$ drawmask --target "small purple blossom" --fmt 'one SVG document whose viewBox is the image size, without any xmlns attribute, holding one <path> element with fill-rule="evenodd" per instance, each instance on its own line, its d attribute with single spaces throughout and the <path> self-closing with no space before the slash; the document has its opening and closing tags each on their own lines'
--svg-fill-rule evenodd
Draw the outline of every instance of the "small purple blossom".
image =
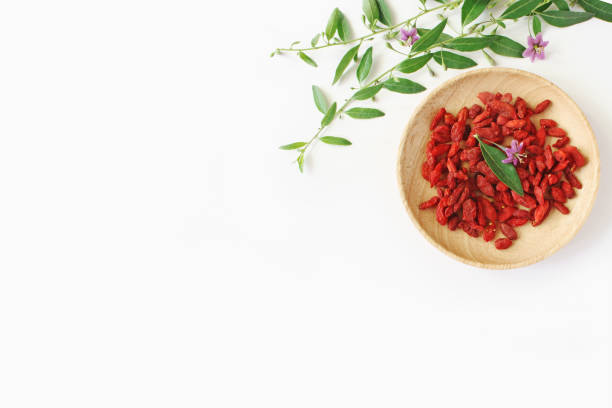
<svg viewBox="0 0 612 408">
<path fill-rule="evenodd" d="M 410 39 L 409 45 L 412 45 L 420 38 L 417 33 L 417 29 L 414 27 L 408 30 L 404 29 L 405 28 L 400 29 L 400 37 L 402 42 L 406 42 Z"/>
<path fill-rule="evenodd" d="M 502 149 L 506 152 L 507 158 L 503 159 L 501 163 L 511 163 L 516 167 L 521 160 L 522 163 L 522 160 L 525 155 L 521 153 L 523 146 L 523 142 L 519 143 L 517 140 L 513 139 L 511 143 L 511 147 Z"/>
<path fill-rule="evenodd" d="M 528 45 L 527 49 L 522 53 L 523 57 L 530 58 L 533 63 L 535 59 L 545 59 L 545 55 L 544 48 L 548 45 L 549 41 L 543 41 L 542 33 L 538 33 L 535 38 L 529 36 L 527 39 Z"/>
</svg>

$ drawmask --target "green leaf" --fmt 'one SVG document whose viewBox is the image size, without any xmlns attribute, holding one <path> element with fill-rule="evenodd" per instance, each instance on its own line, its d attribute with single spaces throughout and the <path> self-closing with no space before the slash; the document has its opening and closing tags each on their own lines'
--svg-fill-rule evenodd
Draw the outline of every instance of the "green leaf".
<svg viewBox="0 0 612 408">
<path fill-rule="evenodd" d="M 537 8 L 532 12 L 537 13 L 538 13 L 543 11 L 549 8 L 552 4 L 552 2 L 551 1 L 547 1 L 547 2 Z"/>
<path fill-rule="evenodd" d="M 387 26 L 391 26 L 392 22 L 391 13 L 385 1 L 386 0 L 376 0 L 378 5 L 379 11 L 379 21 L 383 24 Z"/>
<path fill-rule="evenodd" d="M 564 0 L 552 0 L 552 4 L 553 2 L 559 10 L 563 10 L 568 11 L 570 10 L 568 5 L 566 1 Z"/>
<path fill-rule="evenodd" d="M 314 47 L 316 46 L 320 38 L 321 34 L 322 33 L 317 33 L 313 38 L 311 41 L 311 46 Z"/>
<path fill-rule="evenodd" d="M 365 15 L 369 22 L 372 23 L 376 20 L 379 20 L 379 9 L 376 0 L 362 0 L 362 8 Z"/>
<path fill-rule="evenodd" d="M 346 53 L 342 58 L 336 69 L 334 79 L 332 85 L 336 83 L 341 77 L 353 58 L 357 55 L 360 45 L 357 45 L 346 52 Z"/>
<path fill-rule="evenodd" d="M 431 54 L 425 54 L 425 55 L 418 57 L 409 58 L 400 63 L 396 68 L 399 71 L 406 74 L 415 72 L 417 71 L 429 62 L 433 55 Z"/>
<path fill-rule="evenodd" d="M 294 150 L 304 146 L 308 143 L 305 142 L 295 142 L 290 144 L 284 145 L 279 147 L 279 149 L 284 150 Z"/>
<path fill-rule="evenodd" d="M 500 17 L 503 19 L 514 19 L 522 17 L 527 15 L 533 11 L 537 7 L 538 7 L 542 0 L 518 0 L 517 2 L 513 3 L 504 11 Z"/>
<path fill-rule="evenodd" d="M 551 25 L 558 27 L 566 27 L 586 21 L 595 15 L 593 13 L 585 12 L 579 12 L 559 10 L 551 10 L 540 13 L 541 18 Z"/>
<path fill-rule="evenodd" d="M 372 54 L 373 48 L 371 47 L 366 50 L 357 68 L 356 74 L 357 78 L 360 83 L 364 81 L 367 77 L 369 75 L 372 64 Z"/>
<path fill-rule="evenodd" d="M 373 97 L 382 89 L 383 85 L 384 84 L 380 84 L 378 85 L 372 86 L 362 89 L 358 91 L 353 95 L 353 99 L 360 100 L 365 100 Z"/>
<path fill-rule="evenodd" d="M 445 51 L 439 51 L 433 54 L 434 60 L 439 64 L 446 67 L 454 69 L 463 69 L 475 66 L 478 64 L 475 61 L 467 57 L 449 52 Z"/>
<path fill-rule="evenodd" d="M 298 167 L 300 172 L 303 173 L 303 169 L 304 155 L 302 151 L 298 157 L 296 161 L 297 161 Z"/>
<path fill-rule="evenodd" d="M 328 108 L 327 100 L 326 99 L 320 88 L 314 85 L 312 87 L 313 96 L 315 104 L 317 108 L 320 112 L 324 114 L 327 112 Z"/>
<path fill-rule="evenodd" d="M 384 112 L 377 109 L 356 107 L 346 111 L 346 114 L 353 118 L 358 119 L 367 119 L 380 117 L 385 115 Z"/>
<path fill-rule="evenodd" d="M 508 187 L 523 197 L 524 193 L 521 181 L 513 164 L 509 163 L 502 163 L 502 160 L 506 158 L 506 154 L 496 147 L 484 143 L 480 138 L 476 136 L 479 143 L 482 154 L 485 161 L 493 172 L 498 178 L 501 181 Z"/>
<path fill-rule="evenodd" d="M 396 78 L 394 79 L 389 79 L 382 84 L 387 89 L 393 92 L 408 94 L 412 94 L 421 92 L 427 89 L 420 84 L 405 78 Z"/>
<path fill-rule="evenodd" d="M 461 10 L 461 21 L 463 26 L 464 26 L 470 23 L 482 14 L 482 13 L 486 8 L 490 0 L 465 0 Z"/>
<path fill-rule="evenodd" d="M 521 44 L 507 37 L 499 35 L 491 35 L 487 36 L 490 40 L 489 48 L 494 52 L 499 55 L 511 57 L 522 58 L 522 54 L 525 50 L 525 47 Z"/>
<path fill-rule="evenodd" d="M 347 146 L 353 144 L 348 140 L 347 139 L 340 137 L 328 136 L 319 137 L 321 141 L 328 144 L 335 145 Z"/>
<path fill-rule="evenodd" d="M 307 55 L 301 51 L 299 51 L 298 54 L 301 59 L 308 64 L 314 67 L 316 67 L 318 66 L 316 62 Z"/>
<path fill-rule="evenodd" d="M 438 39 L 439 42 L 447 42 L 453 39 L 453 37 L 452 36 L 445 33 L 441 33 Z M 417 27 L 417 32 L 420 37 L 424 36 L 426 34 L 431 31 L 430 29 L 418 28 Z"/>
<path fill-rule="evenodd" d="M 447 19 L 445 18 L 435 27 L 429 31 L 426 32 L 420 39 L 416 41 L 412 47 L 412 53 L 420 52 L 425 50 L 434 44 L 435 44 L 438 39 L 441 35 L 447 23 Z"/>
<path fill-rule="evenodd" d="M 329 108 L 325 114 L 321 122 L 321 126 L 324 127 L 330 124 L 333 120 L 335 116 L 337 107 L 337 105 L 335 101 Z"/>
<path fill-rule="evenodd" d="M 536 16 L 533 16 L 532 27 L 535 35 L 536 35 L 541 32 L 541 23 L 540 19 Z"/>
<path fill-rule="evenodd" d="M 583 9 L 594 14 L 596 18 L 601 19 L 605 21 L 612 22 L 612 4 L 598 0 L 578 0 L 578 2 Z"/>
<path fill-rule="evenodd" d="M 328 22 L 325 30 L 325 34 L 328 40 L 331 40 L 334 36 L 337 30 L 339 22 L 341 18 L 340 10 L 336 7 L 332 12 L 328 20 Z"/>
<path fill-rule="evenodd" d="M 462 38 L 457 38 L 444 45 L 444 47 L 461 51 L 476 51 L 485 48 L 489 45 L 490 40 L 486 37 L 466 37 Z"/>
<path fill-rule="evenodd" d="M 338 27 L 338 34 L 340 38 L 342 41 L 346 41 L 351 38 L 351 32 L 350 25 L 347 18 L 341 13 L 341 18 Z"/>
</svg>

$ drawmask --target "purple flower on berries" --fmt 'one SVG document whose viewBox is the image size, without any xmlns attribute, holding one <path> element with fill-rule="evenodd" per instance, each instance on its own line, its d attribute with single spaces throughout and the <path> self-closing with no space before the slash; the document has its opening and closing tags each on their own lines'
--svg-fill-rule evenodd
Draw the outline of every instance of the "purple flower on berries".
<svg viewBox="0 0 612 408">
<path fill-rule="evenodd" d="M 533 63 L 536 58 L 541 60 L 545 59 L 545 55 L 544 48 L 548 45 L 549 41 L 543 41 L 542 33 L 538 33 L 535 38 L 530 36 L 527 38 L 528 45 L 527 49 L 522 53 L 523 57 L 530 58 Z"/>
<path fill-rule="evenodd" d="M 511 163 L 515 166 L 517 166 L 519 162 L 522 162 L 522 160 L 525 156 L 525 154 L 521 153 L 523 146 L 523 142 L 519 143 L 517 140 L 513 139 L 511 143 L 511 147 L 503 149 L 508 157 L 504 159 L 503 158 L 502 163 Z"/>
<path fill-rule="evenodd" d="M 417 33 L 417 29 L 414 27 L 408 30 L 404 29 L 405 28 L 400 29 L 400 37 L 401 41 L 405 43 L 409 40 L 409 45 L 412 45 L 420 38 Z"/>
</svg>

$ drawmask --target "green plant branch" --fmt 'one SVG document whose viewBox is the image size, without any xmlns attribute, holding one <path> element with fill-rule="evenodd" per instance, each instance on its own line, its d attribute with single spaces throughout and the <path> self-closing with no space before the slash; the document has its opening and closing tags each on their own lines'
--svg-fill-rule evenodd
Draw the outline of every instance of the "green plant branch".
<svg viewBox="0 0 612 408">
<path fill-rule="evenodd" d="M 356 43 L 356 42 L 368 40 L 382 33 L 388 32 L 392 31 L 417 19 L 422 16 L 435 11 L 451 7 L 459 4 L 464 0 L 454 0 L 454 1 L 437 6 L 433 8 L 423 10 L 423 11 L 415 16 L 394 25 L 388 27 L 357 38 L 345 41 L 341 41 L 334 43 L 329 43 L 319 46 L 304 48 L 277 48 L 276 52 L 299 52 L 315 50 L 336 46 L 346 45 Z"/>
<path fill-rule="evenodd" d="M 331 125 L 348 107 L 355 99 L 351 96 L 337 111 L 329 125 L 319 128 L 312 138 L 307 141 L 305 146 L 300 149 L 300 155 L 304 156 L 307 151 L 315 140 L 317 140 L 325 128 Z M 473 34 L 479 34 L 472 31 L 472 33 L 467 33 L 461 34 L 456 37 L 442 41 L 440 41 L 434 44 L 422 51 L 415 53 L 408 54 L 409 58 L 412 58 L 420 55 L 424 55 L 436 48 L 440 48 L 442 51 L 444 45 L 458 38 L 462 38 L 467 37 Z M 391 75 L 399 66 L 404 60 L 388 69 L 360 88 L 362 89 L 377 85 L 384 80 L 387 75 Z M 490 21 L 485 24 L 485 28 L 495 23 Z"/>
</svg>

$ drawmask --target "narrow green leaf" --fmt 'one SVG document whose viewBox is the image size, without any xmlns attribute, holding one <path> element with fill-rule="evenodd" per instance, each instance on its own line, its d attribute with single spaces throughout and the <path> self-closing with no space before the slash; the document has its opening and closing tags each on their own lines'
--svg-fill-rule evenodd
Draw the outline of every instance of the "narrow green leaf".
<svg viewBox="0 0 612 408">
<path fill-rule="evenodd" d="M 465 37 L 463 38 L 457 38 L 444 45 L 444 47 L 464 52 L 469 51 L 476 51 L 485 48 L 489 45 L 490 40 L 486 37 Z"/>
<path fill-rule="evenodd" d="M 540 19 L 536 16 L 533 16 L 532 26 L 533 30 L 536 35 L 541 32 L 541 23 Z"/>
<path fill-rule="evenodd" d="M 313 38 L 311 41 L 311 46 L 314 47 L 317 45 L 321 35 L 321 33 L 317 33 Z"/>
<path fill-rule="evenodd" d="M 492 35 L 487 36 L 490 40 L 489 47 L 492 51 L 499 55 L 518 58 L 522 58 L 522 55 L 526 48 L 521 44 L 507 37 L 499 35 Z"/>
<path fill-rule="evenodd" d="M 559 10 L 562 10 L 569 11 L 570 9 L 566 1 L 564 0 L 552 0 L 552 4 L 553 2 Z"/>
<path fill-rule="evenodd" d="M 335 8 L 332 12 L 328 20 L 328 22 L 325 30 L 325 34 L 328 40 L 331 40 L 334 36 L 337 30 L 341 16 L 339 8 Z"/>
<path fill-rule="evenodd" d="M 518 194 L 522 196 L 525 194 L 522 187 L 521 181 L 513 164 L 507 163 L 502 163 L 502 160 L 506 158 L 506 154 L 496 147 L 484 143 L 480 138 L 476 136 L 480 146 L 481 151 L 486 163 L 497 177 L 501 181 Z"/>
<path fill-rule="evenodd" d="M 538 13 L 544 11 L 549 8 L 552 4 L 552 2 L 551 1 L 547 1 L 547 2 L 533 10 L 533 13 Z"/>
<path fill-rule="evenodd" d="M 317 108 L 320 112 L 324 114 L 327 112 L 328 108 L 327 100 L 326 99 L 320 88 L 313 84 L 312 88 L 313 96 L 315 104 Z"/>
<path fill-rule="evenodd" d="M 465 0 L 461 10 L 461 21 L 463 26 L 464 26 L 470 23 L 482 14 L 482 13 L 486 8 L 490 0 Z"/>
<path fill-rule="evenodd" d="M 358 119 L 367 119 L 380 117 L 385 115 L 384 112 L 377 109 L 369 108 L 364 108 L 356 107 L 346 111 L 346 114 L 353 118 Z"/>
<path fill-rule="evenodd" d="M 513 3 L 504 11 L 500 17 L 503 19 L 514 19 L 522 17 L 530 13 L 540 4 L 542 0 L 519 0 Z"/>
<path fill-rule="evenodd" d="M 379 20 L 379 9 L 376 0 L 362 0 L 362 8 L 365 15 L 369 22 L 372 23 L 376 20 Z"/>
<path fill-rule="evenodd" d="M 540 13 L 541 18 L 551 25 L 558 27 L 566 27 L 586 21 L 595 15 L 589 12 L 579 12 L 559 10 L 551 10 Z"/>
<path fill-rule="evenodd" d="M 387 26 L 391 26 L 392 24 L 391 12 L 385 1 L 386 0 L 376 0 L 378 5 L 379 13 L 379 21 L 383 24 Z"/>
<path fill-rule="evenodd" d="M 384 87 L 389 90 L 393 92 L 408 94 L 412 94 L 421 92 L 427 89 L 420 84 L 405 78 L 397 78 L 395 79 L 389 79 L 383 83 Z"/>
<path fill-rule="evenodd" d="M 332 85 L 336 83 L 341 77 L 344 72 L 353 58 L 357 55 L 360 45 L 357 45 L 346 52 L 346 53 L 342 58 L 336 69 L 334 79 Z"/>
<path fill-rule="evenodd" d="M 318 66 L 316 62 L 311 58 L 307 55 L 301 51 L 299 51 L 298 54 L 301 59 L 308 64 L 314 67 L 316 67 Z"/>
<path fill-rule="evenodd" d="M 351 32 L 350 25 L 347 18 L 343 15 L 341 13 L 341 18 L 338 27 L 338 34 L 340 38 L 342 41 L 346 41 L 350 39 L 351 37 Z"/>
<path fill-rule="evenodd" d="M 328 144 L 335 145 L 347 146 L 353 144 L 348 140 L 347 139 L 340 137 L 328 136 L 319 137 L 321 141 Z"/>
<path fill-rule="evenodd" d="M 435 53 L 434 52 L 433 57 L 436 62 L 442 66 L 454 69 L 463 69 L 472 67 L 478 65 L 475 61 L 467 57 L 449 52 L 445 51 L 439 51 Z"/>
<path fill-rule="evenodd" d="M 583 9 L 594 14 L 596 18 L 601 19 L 605 21 L 612 22 L 612 4 L 603 1 L 597 0 L 578 0 L 578 2 Z"/>
<path fill-rule="evenodd" d="M 438 39 L 441 35 L 447 23 L 447 19 L 445 18 L 435 27 L 429 31 L 428 31 L 418 40 L 414 44 L 411 51 L 414 53 L 423 51 L 435 44 Z"/>
<path fill-rule="evenodd" d="M 335 116 L 337 107 L 337 103 L 335 101 L 329 108 L 325 114 L 321 122 L 321 126 L 324 127 L 330 124 L 333 120 Z"/>
<path fill-rule="evenodd" d="M 360 83 L 364 81 L 367 77 L 369 75 L 372 64 L 372 54 L 373 48 L 371 47 L 366 50 L 357 68 L 356 73 L 357 78 Z"/>
<path fill-rule="evenodd" d="M 300 173 L 303 173 L 303 169 L 304 155 L 302 151 L 298 157 L 296 161 L 297 161 L 298 166 Z"/>
<path fill-rule="evenodd" d="M 400 63 L 397 67 L 397 70 L 401 72 L 406 74 L 416 72 L 421 68 L 426 65 L 433 56 L 432 54 L 425 54 L 425 55 L 418 57 L 409 58 Z"/>
<path fill-rule="evenodd" d="M 294 150 L 304 146 L 308 143 L 305 142 L 295 142 L 290 144 L 284 145 L 279 147 L 279 149 L 284 150 Z"/>
<path fill-rule="evenodd" d="M 382 89 L 383 85 L 379 83 L 379 85 L 372 86 L 362 89 L 358 91 L 353 95 L 353 99 L 358 100 L 365 100 L 373 97 Z"/>
<path fill-rule="evenodd" d="M 454 38 L 450 35 L 445 33 L 441 33 L 438 39 L 438 42 L 442 42 L 447 43 Z M 422 37 L 426 34 L 431 31 L 430 29 L 418 28 L 417 27 L 417 32 L 420 37 Z"/>
</svg>

